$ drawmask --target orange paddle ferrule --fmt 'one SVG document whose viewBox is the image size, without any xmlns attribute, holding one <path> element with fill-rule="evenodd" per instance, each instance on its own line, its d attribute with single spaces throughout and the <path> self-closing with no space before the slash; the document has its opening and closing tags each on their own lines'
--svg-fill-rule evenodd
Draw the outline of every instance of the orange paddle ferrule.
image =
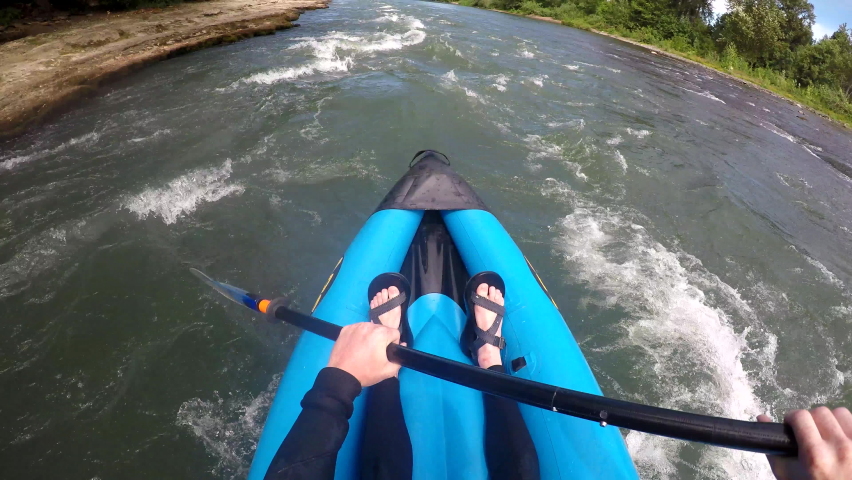
<svg viewBox="0 0 852 480">
<path fill-rule="evenodd" d="M 264 300 L 259 300 L 257 303 L 257 309 L 262 313 L 266 314 L 267 312 L 268 307 L 271 302 L 269 300 L 263 299 Z"/>
</svg>

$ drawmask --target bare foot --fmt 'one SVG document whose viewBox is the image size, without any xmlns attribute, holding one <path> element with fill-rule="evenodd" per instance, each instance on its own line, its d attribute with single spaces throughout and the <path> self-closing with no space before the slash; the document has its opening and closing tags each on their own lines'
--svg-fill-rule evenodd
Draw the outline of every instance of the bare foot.
<svg viewBox="0 0 852 480">
<path fill-rule="evenodd" d="M 479 366 L 486 369 L 495 365 L 502 365 L 502 361 L 499 348 L 489 344 L 485 344 L 477 351 L 477 362 Z M 474 313 L 477 326 L 486 332 L 493 324 L 496 319 L 497 314 L 478 305 L 474 305 Z M 503 294 L 499 290 L 482 282 L 476 289 L 477 294 L 490 300 L 502 306 L 504 302 Z M 502 321 L 496 332 L 496 336 L 502 336 Z"/>
<path fill-rule="evenodd" d="M 397 297 L 400 293 L 398 287 L 392 286 L 387 289 L 384 289 L 376 294 L 370 303 L 370 309 L 375 308 L 387 302 L 391 299 Z M 401 307 L 397 307 L 384 314 L 379 316 L 379 320 L 383 325 L 391 328 L 398 329 L 401 321 Z"/>
</svg>

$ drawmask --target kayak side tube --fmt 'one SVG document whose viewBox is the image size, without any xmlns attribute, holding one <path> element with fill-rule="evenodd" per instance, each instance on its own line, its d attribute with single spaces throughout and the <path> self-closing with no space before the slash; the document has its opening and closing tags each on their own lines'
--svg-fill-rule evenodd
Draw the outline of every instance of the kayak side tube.
<svg viewBox="0 0 852 480">
<path fill-rule="evenodd" d="M 348 248 L 336 277 L 314 312 L 315 317 L 343 326 L 368 320 L 367 288 L 372 279 L 380 273 L 399 271 L 423 215 L 423 211 L 384 210 L 373 213 Z M 263 480 L 276 452 L 301 411 L 300 403 L 305 393 L 312 387 L 317 374 L 327 363 L 334 342 L 309 332 L 303 332 L 289 360 L 269 412 L 248 476 L 248 480 Z M 360 449 L 360 435 L 348 435 L 338 455 L 335 480 L 353 480 L 358 473 L 358 457 Z M 350 422 L 350 432 L 360 432 L 364 415 L 363 394 L 356 399 L 354 412 Z"/>
<path fill-rule="evenodd" d="M 601 396 L 601 390 L 578 345 L 558 310 L 543 290 L 530 269 L 523 254 L 501 224 L 491 213 L 481 210 L 461 210 L 443 213 L 444 220 L 469 272 L 494 271 L 502 276 L 506 284 L 506 318 L 502 331 L 507 343 L 503 359 L 509 373 L 519 377 Z M 597 423 L 571 417 L 521 404 L 522 414 L 535 444 L 539 459 L 542 479 L 639 479 L 619 430 L 613 427 L 603 428 Z"/>
</svg>

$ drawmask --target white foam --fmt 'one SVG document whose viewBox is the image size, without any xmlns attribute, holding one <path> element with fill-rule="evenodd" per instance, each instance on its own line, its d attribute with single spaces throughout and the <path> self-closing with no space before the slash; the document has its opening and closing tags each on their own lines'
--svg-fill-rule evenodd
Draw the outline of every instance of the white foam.
<svg viewBox="0 0 852 480">
<path fill-rule="evenodd" d="M 330 97 L 325 97 L 317 102 L 317 111 L 313 116 L 313 122 L 300 130 L 300 136 L 317 144 L 323 144 L 327 142 L 328 138 L 320 138 L 323 129 L 321 124 L 319 121 L 319 117 L 322 111 L 322 107 L 325 102 L 332 99 Z"/>
<path fill-rule="evenodd" d="M 585 125 L 585 119 L 575 119 L 565 122 L 550 122 L 545 125 L 550 128 L 562 128 L 564 127 L 573 129 L 579 131 L 584 129 Z"/>
<path fill-rule="evenodd" d="M 222 478 L 245 478 L 270 405 L 275 395 L 281 375 L 275 376 L 265 391 L 253 398 L 247 395 L 230 394 L 224 399 L 217 390 L 213 392 L 213 398 L 209 400 L 194 398 L 183 403 L 177 412 L 175 425 L 188 428 L 218 462 L 213 473 Z"/>
<path fill-rule="evenodd" d="M 782 130 L 775 125 L 771 123 L 761 123 L 761 126 L 781 137 L 786 139 L 796 144 L 801 146 L 811 155 L 816 158 L 821 158 L 813 152 L 810 148 L 801 141 L 795 137 L 788 133 Z"/>
<path fill-rule="evenodd" d="M 481 95 L 474 91 L 468 88 L 464 87 L 462 87 L 462 88 L 465 93 L 467 97 L 475 99 L 481 103 L 486 104 L 488 103 Z"/>
<path fill-rule="evenodd" d="M 825 280 L 835 286 L 842 289 L 845 287 L 844 283 L 832 272 L 820 262 L 813 258 L 808 255 L 803 255 L 806 261 L 817 269 Z"/>
<path fill-rule="evenodd" d="M 628 166 L 625 158 L 621 153 L 620 151 L 616 150 L 615 152 L 615 156 L 616 160 L 622 168 L 624 172 L 626 172 L 628 168 Z"/>
<path fill-rule="evenodd" d="M 280 183 L 286 183 L 294 178 L 294 174 L 279 167 L 268 169 L 263 172 L 263 178 L 270 178 Z M 278 196 L 273 196 L 276 198 L 280 199 Z"/>
<path fill-rule="evenodd" d="M 245 188 L 240 184 L 228 184 L 224 182 L 232 175 L 232 161 L 227 159 L 221 167 L 194 170 L 169 182 L 165 187 L 148 189 L 137 195 L 126 199 L 121 206 L 135 213 L 141 219 L 145 219 L 148 215 L 160 216 L 166 224 L 173 224 L 183 215 L 191 213 L 197 209 L 202 203 L 214 202 L 232 194 L 241 194 Z"/>
<path fill-rule="evenodd" d="M 85 134 L 79 137 L 73 138 L 50 151 L 53 153 L 60 151 L 72 146 L 80 144 L 90 145 L 97 142 L 100 138 L 100 134 L 96 132 L 90 132 L 92 133 Z"/>
<path fill-rule="evenodd" d="M 508 124 L 505 123 L 493 122 L 500 132 L 506 135 L 508 135 L 512 133 L 511 129 Z"/>
<path fill-rule="evenodd" d="M 402 14 L 390 13 L 384 13 L 382 17 L 375 20 L 378 22 L 387 22 L 402 23 L 413 29 L 424 29 L 425 27 L 423 23 L 418 19 L 414 17 Z"/>
<path fill-rule="evenodd" d="M 241 81 L 248 83 L 271 84 L 287 80 L 292 80 L 317 74 L 342 73 L 348 72 L 356 64 L 356 60 L 361 56 L 378 52 L 394 51 L 422 43 L 426 37 L 422 22 L 412 17 L 391 14 L 383 17 L 388 21 L 405 23 L 412 29 L 402 34 L 381 32 L 361 37 L 338 32 L 315 38 L 302 38 L 300 42 L 293 45 L 287 49 L 306 49 L 315 59 L 294 67 L 273 69 L 269 71 L 253 74 Z"/>
<path fill-rule="evenodd" d="M 831 310 L 836 317 L 840 319 L 845 319 L 847 323 L 852 324 L 852 305 L 839 305 L 831 308 Z"/>
<path fill-rule="evenodd" d="M 571 71 L 578 71 L 580 68 L 580 66 L 576 65 L 562 65 L 566 68 Z"/>
<path fill-rule="evenodd" d="M 40 159 L 53 154 L 59 153 L 71 147 L 79 145 L 82 146 L 89 146 L 96 143 L 100 137 L 100 133 L 95 132 L 91 132 L 78 137 L 73 138 L 52 149 L 47 149 L 24 155 L 17 155 L 0 162 L 0 171 L 5 170 L 10 170 L 18 165 Z"/>
<path fill-rule="evenodd" d="M 157 138 L 171 134 L 171 130 L 167 129 L 161 129 L 156 131 L 152 134 L 147 136 L 130 139 L 129 142 L 134 143 L 138 143 L 157 139 Z"/>
<path fill-rule="evenodd" d="M 33 278 L 46 270 L 53 268 L 56 258 L 61 252 L 66 243 L 66 231 L 61 229 L 52 229 L 31 238 L 16 252 L 14 256 L 5 263 L 0 264 L 0 299 L 16 294 L 26 289 Z"/>
<path fill-rule="evenodd" d="M 454 70 L 451 70 L 445 74 L 441 76 L 442 80 L 443 80 L 448 83 L 457 83 L 458 79 L 454 72 Z"/>
<path fill-rule="evenodd" d="M 531 151 L 527 156 L 527 164 L 529 168 L 535 171 L 541 168 L 540 160 L 547 158 L 561 158 L 562 151 L 561 147 L 552 143 L 544 141 L 539 135 L 529 135 L 524 139 L 528 147 Z"/>
<path fill-rule="evenodd" d="M 367 43 L 359 47 L 358 50 L 364 52 L 376 52 L 383 51 L 398 50 L 408 46 L 416 45 L 423 42 L 426 37 L 425 32 L 418 30 L 412 30 L 400 35 L 393 35 L 385 34 L 376 41 Z"/>
<path fill-rule="evenodd" d="M 597 65 L 578 61 L 577 63 L 583 65 L 595 68 L 602 68 L 610 71 L 614 73 L 621 73 L 621 70 L 610 67 Z"/>
<path fill-rule="evenodd" d="M 747 104 L 753 107 L 757 107 L 756 106 L 755 104 L 751 102 L 747 102 Z"/>
<path fill-rule="evenodd" d="M 12 157 L 0 163 L 0 170 L 10 170 L 16 166 L 16 165 L 28 162 L 34 159 L 34 155 L 25 155 L 21 156 Z"/>
<path fill-rule="evenodd" d="M 616 146 L 622 143 L 623 139 L 620 135 L 617 135 L 614 137 L 606 140 L 607 145 Z"/>
<path fill-rule="evenodd" d="M 577 192 L 566 183 L 550 177 L 544 180 L 541 191 L 543 195 L 557 201 L 573 205 L 577 198 Z M 548 228 L 552 228 L 550 225 Z"/>
<path fill-rule="evenodd" d="M 582 172 L 580 164 L 566 160 L 563 156 L 563 148 L 557 144 L 544 140 L 540 135 L 527 135 L 525 142 L 530 152 L 527 157 L 527 165 L 531 170 L 536 171 L 541 168 L 541 161 L 547 159 L 558 160 L 571 170 L 577 178 L 583 181 L 588 181 L 588 177 Z"/>
<path fill-rule="evenodd" d="M 266 72 L 254 74 L 244 80 L 249 83 L 255 83 L 268 85 L 285 80 L 291 80 L 319 73 L 348 72 L 354 62 L 351 57 L 340 58 L 335 56 L 334 58 L 318 60 L 302 66 L 283 69 L 277 69 Z"/>
<path fill-rule="evenodd" d="M 546 158 L 561 159 L 563 150 L 562 147 L 551 142 L 543 140 L 541 136 L 537 135 L 527 135 L 525 141 L 532 152 L 527 157 L 537 159 Z"/>
<path fill-rule="evenodd" d="M 535 57 L 535 55 L 531 52 L 526 49 L 522 49 L 519 53 L 519 56 L 523 58 L 530 58 L 530 59 Z"/>
<path fill-rule="evenodd" d="M 491 86 L 501 92 L 505 92 L 507 88 L 506 86 L 509 80 L 507 76 L 503 74 L 500 74 L 493 78 L 495 83 Z"/>
<path fill-rule="evenodd" d="M 675 463 L 678 459 L 678 452 L 681 445 L 677 440 L 655 436 L 636 431 L 629 431 L 625 439 L 628 450 L 636 463 L 643 477 L 670 479 L 676 478 L 677 470 Z"/>
<path fill-rule="evenodd" d="M 450 51 L 456 56 L 460 58 L 465 58 L 461 51 L 459 50 L 444 38 L 440 38 L 439 41 L 442 45 Z"/>
<path fill-rule="evenodd" d="M 538 76 L 531 77 L 529 80 L 534 84 L 539 87 L 543 87 L 543 81 L 549 77 L 546 75 L 536 75 Z"/>
<path fill-rule="evenodd" d="M 619 346 L 643 355 L 637 366 L 657 377 L 654 384 L 663 407 L 694 410 L 739 419 L 750 419 L 765 410 L 740 359 L 750 351 L 745 337 L 750 331 L 747 327 L 741 334 L 737 334 L 724 307 L 753 320 L 754 314 L 735 290 L 704 269 L 700 261 L 682 252 L 672 252 L 652 239 L 646 229 L 610 209 L 594 206 L 575 196 L 571 201 L 577 208 L 560 222 L 556 247 L 575 276 L 593 292 L 595 302 L 603 308 L 614 308 L 627 313 L 621 327 L 626 334 Z M 644 478 L 677 478 L 674 462 L 680 462 L 678 453 L 684 443 L 631 431 L 627 436 L 628 447 Z M 764 458 L 754 454 L 706 449 L 696 467 L 711 477 L 772 479 Z M 763 329 L 753 329 L 768 339 L 769 354 L 762 361 L 773 363 L 771 335 Z M 546 194 L 553 192 L 552 181 L 546 184 Z M 704 293 L 712 291 L 712 300 Z"/>
<path fill-rule="evenodd" d="M 721 103 L 726 104 L 726 102 L 720 99 L 709 92 L 703 91 L 697 91 L 689 89 L 683 87 L 679 87 L 684 90 L 698 95 Z"/>
<path fill-rule="evenodd" d="M 631 128 L 627 128 L 626 130 L 628 134 L 632 135 L 640 139 L 642 139 L 650 135 L 653 133 L 647 130 L 635 130 Z"/>
</svg>

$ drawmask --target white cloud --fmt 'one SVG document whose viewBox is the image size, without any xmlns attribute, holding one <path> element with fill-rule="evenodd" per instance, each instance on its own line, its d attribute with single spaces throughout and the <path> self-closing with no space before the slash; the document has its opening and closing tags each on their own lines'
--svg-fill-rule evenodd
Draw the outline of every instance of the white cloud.
<svg viewBox="0 0 852 480">
<path fill-rule="evenodd" d="M 832 29 L 823 25 L 819 23 L 815 23 L 812 28 L 815 40 L 820 40 L 825 36 L 829 36 L 835 33 L 836 29 Z"/>
<path fill-rule="evenodd" d="M 720 15 L 725 13 L 728 11 L 727 4 L 727 0 L 712 0 L 712 8 L 715 15 Z"/>
</svg>

